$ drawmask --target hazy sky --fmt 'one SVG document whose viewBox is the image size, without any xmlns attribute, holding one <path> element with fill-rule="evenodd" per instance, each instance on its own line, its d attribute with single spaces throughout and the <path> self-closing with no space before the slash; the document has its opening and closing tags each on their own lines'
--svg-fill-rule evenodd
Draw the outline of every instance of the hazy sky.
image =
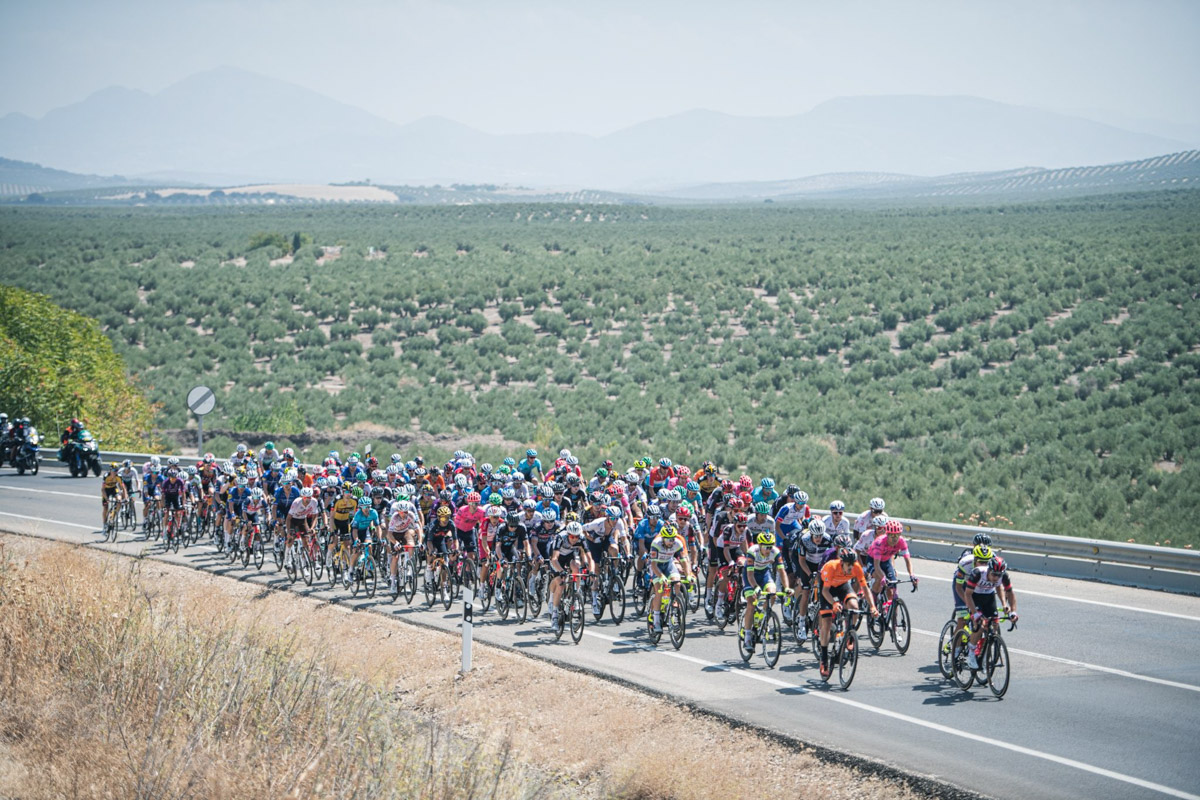
<svg viewBox="0 0 1200 800">
<path fill-rule="evenodd" d="M 1100 109 L 1176 122 L 1200 123 L 1200 0 L 825 1 L 521 0 L 342 0 L 161 0 L 130 2 L 0 0 L 0 27 L 5 33 L 0 55 L 0 115 L 16 110 L 36 117 L 113 84 L 154 92 L 194 72 L 228 64 L 296 83 L 401 123 L 429 115 L 446 116 L 490 132 L 575 131 L 599 135 L 643 120 L 699 107 L 749 116 L 798 114 L 831 97 L 862 94 L 966 94 L 1059 110 Z"/>
</svg>

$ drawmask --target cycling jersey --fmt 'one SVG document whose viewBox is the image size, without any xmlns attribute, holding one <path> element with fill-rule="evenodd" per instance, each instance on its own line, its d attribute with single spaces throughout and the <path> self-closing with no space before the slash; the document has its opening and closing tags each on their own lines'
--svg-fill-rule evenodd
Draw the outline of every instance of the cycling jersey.
<svg viewBox="0 0 1200 800">
<path fill-rule="evenodd" d="M 661 565 L 673 560 L 677 557 L 683 557 L 686 552 L 686 546 L 681 537 L 677 536 L 664 539 L 661 535 L 655 537 L 651 542 L 649 549 L 650 555 L 650 560 Z"/>
<path fill-rule="evenodd" d="M 377 526 L 380 520 L 379 515 L 374 509 L 358 509 L 351 520 L 351 525 L 355 530 L 362 531 L 367 531 L 373 526 Z"/>
<path fill-rule="evenodd" d="M 820 564 L 827 549 L 824 545 L 819 545 L 813 541 L 811 532 L 806 532 L 799 538 L 799 550 L 803 555 L 805 561 L 811 565 Z"/>
<path fill-rule="evenodd" d="M 337 521 L 345 521 L 350 519 L 357 510 L 357 500 L 351 496 L 343 496 L 336 501 L 333 506 L 333 519 Z"/>
<path fill-rule="evenodd" d="M 824 586 L 830 588 L 839 587 L 852 581 L 857 583 L 865 591 L 867 587 L 866 578 L 861 565 L 855 563 L 848 575 L 841 565 L 840 559 L 835 559 L 824 565 L 821 571 L 821 579 Z"/>
<path fill-rule="evenodd" d="M 909 556 L 907 543 L 903 536 L 899 536 L 895 545 L 889 544 L 888 535 L 884 534 L 877 537 L 868 549 L 869 555 L 875 560 L 880 562 L 889 560 L 897 555 L 904 556 Z"/>
<path fill-rule="evenodd" d="M 107 472 L 102 479 L 102 485 L 105 490 L 116 490 L 123 482 L 120 476 L 114 472 Z"/>
<path fill-rule="evenodd" d="M 752 502 L 766 502 L 770 505 L 780 498 L 779 494 L 774 488 L 767 490 L 760 487 L 752 493 Z"/>
<path fill-rule="evenodd" d="M 998 581 L 991 580 L 988 575 L 990 567 L 984 566 L 973 568 L 971 572 L 967 577 L 965 585 L 968 590 L 977 595 L 988 595 L 995 594 L 998 587 L 1011 588 L 1011 583 L 1007 573 L 1003 573 Z"/>
<path fill-rule="evenodd" d="M 832 536 L 836 536 L 843 533 L 850 534 L 851 526 L 849 520 L 843 513 L 839 521 L 835 523 L 832 516 L 826 516 L 823 521 L 827 532 Z"/>
<path fill-rule="evenodd" d="M 527 458 L 522 460 L 517 464 L 517 468 L 525 478 L 527 480 L 531 479 L 535 470 L 539 475 L 543 474 L 542 465 L 539 459 L 535 458 L 531 460 Z"/>
<path fill-rule="evenodd" d="M 779 523 L 781 531 L 786 533 L 800 529 L 811 516 L 811 512 L 807 504 L 787 503 L 781 507 L 775 516 L 775 520 Z"/>
<path fill-rule="evenodd" d="M 312 498 L 297 497 L 292 503 L 288 512 L 288 516 L 296 519 L 315 518 L 319 512 L 319 506 L 316 500 Z"/>
<path fill-rule="evenodd" d="M 782 551 L 776 546 L 767 547 L 755 544 L 746 550 L 747 569 L 756 570 L 767 570 L 775 567 L 782 566 Z"/>
</svg>

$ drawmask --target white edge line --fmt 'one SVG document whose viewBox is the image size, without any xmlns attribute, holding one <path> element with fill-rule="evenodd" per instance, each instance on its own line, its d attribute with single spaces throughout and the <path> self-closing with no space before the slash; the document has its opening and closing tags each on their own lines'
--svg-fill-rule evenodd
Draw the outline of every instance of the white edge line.
<svg viewBox="0 0 1200 800">
<path fill-rule="evenodd" d="M 1080 668 L 1182 689 L 1200 692 L 1200 686 L 1173 681 L 1081 661 L 1009 647 L 1008 650 L 1012 653 Z M 935 638 L 940 638 L 940 632 L 935 632 L 912 628 L 911 632 Z"/>
<path fill-rule="evenodd" d="M 88 499 L 97 499 L 99 495 L 63 492 L 51 490 L 37 489 L 20 486 L 13 486 L 4 484 L 0 484 L 0 489 L 40 493 L 83 498 Z"/>
<path fill-rule="evenodd" d="M 5 512 L 0 512 L 0 515 L 22 519 L 59 525 L 64 525 L 88 530 L 92 532 L 99 532 L 99 528 L 93 526 L 48 519 Z"/>
<path fill-rule="evenodd" d="M 1111 608 L 1200 622 L 1200 616 L 1195 616 L 1144 608 L 1068 596 L 1039 592 L 1031 590 L 1021 589 L 1020 594 L 1100 606 Z M 932 580 L 950 583 L 952 579 L 930 575 L 917 575 L 922 580 Z"/>
<path fill-rule="evenodd" d="M 633 646 L 646 651 L 687 661 L 779 687 L 791 689 L 808 696 L 846 705 L 864 711 L 877 714 L 954 736 L 997 747 L 1021 754 L 1045 760 L 1185 800 L 1200 800 L 1200 796 L 1159 784 L 1068 758 L 983 736 L 885 709 L 872 706 L 837 695 L 812 691 L 801 686 L 746 670 L 732 668 L 727 665 L 713 663 L 672 651 L 666 651 L 651 647 L 641 642 L 620 639 L 584 630 L 584 634 L 624 646 Z"/>
</svg>

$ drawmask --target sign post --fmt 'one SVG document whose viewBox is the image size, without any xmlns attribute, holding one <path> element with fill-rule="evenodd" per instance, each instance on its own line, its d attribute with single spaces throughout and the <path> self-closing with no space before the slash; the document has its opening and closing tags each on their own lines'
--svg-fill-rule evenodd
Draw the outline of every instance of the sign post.
<svg viewBox="0 0 1200 800">
<path fill-rule="evenodd" d="M 190 390 L 187 396 L 187 404 L 190 410 L 197 415 L 198 427 L 198 452 L 203 455 L 203 417 L 212 411 L 215 406 L 215 395 L 212 390 L 205 386 L 199 385 Z"/>
<path fill-rule="evenodd" d="M 473 590 L 469 587 L 463 587 L 462 645 L 462 663 L 461 674 L 465 675 L 471 670 L 472 664 Z"/>
</svg>

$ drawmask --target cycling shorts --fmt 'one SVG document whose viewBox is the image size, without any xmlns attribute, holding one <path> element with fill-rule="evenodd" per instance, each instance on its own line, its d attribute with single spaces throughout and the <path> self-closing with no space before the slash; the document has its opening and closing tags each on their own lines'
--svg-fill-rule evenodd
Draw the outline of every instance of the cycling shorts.
<svg viewBox="0 0 1200 800">
<path fill-rule="evenodd" d="M 449 551 L 449 536 L 445 535 L 430 535 L 427 540 L 430 550 L 437 555 L 447 555 Z"/>
<path fill-rule="evenodd" d="M 773 569 L 769 567 L 757 568 L 743 567 L 743 597 L 749 597 L 755 593 L 755 587 L 764 588 L 769 584 L 774 582 L 772 573 Z M 754 579 L 754 584 L 752 585 L 750 579 L 752 574 Z"/>
<path fill-rule="evenodd" d="M 350 520 L 348 519 L 339 520 L 335 518 L 333 521 L 336 533 L 343 539 L 348 539 L 350 534 Z"/>
<path fill-rule="evenodd" d="M 163 495 L 164 504 L 166 510 L 182 510 L 182 495 L 177 493 L 174 494 L 168 493 Z"/>
<path fill-rule="evenodd" d="M 551 570 L 557 574 L 570 571 L 572 561 L 576 557 L 572 555 L 565 555 L 561 553 L 556 553 L 550 562 Z"/>
<path fill-rule="evenodd" d="M 812 571 L 806 574 L 803 569 L 798 569 L 795 573 L 803 588 L 808 589 L 812 587 L 815 577 L 819 574 L 821 566 L 819 563 L 810 562 L 805 559 L 805 565 Z"/>
<path fill-rule="evenodd" d="M 888 559 L 886 560 L 877 562 L 877 566 L 886 578 L 887 580 L 892 581 L 898 580 L 894 566 L 893 559 Z"/>
<path fill-rule="evenodd" d="M 604 554 L 608 552 L 609 540 L 602 540 L 598 542 L 594 542 L 589 539 L 586 542 L 587 548 L 595 563 L 599 563 L 603 558 Z"/>
<path fill-rule="evenodd" d="M 549 559 L 551 556 L 551 547 L 552 539 L 547 539 L 543 540 L 535 538 L 533 542 L 537 552 L 542 559 Z"/>
<path fill-rule="evenodd" d="M 850 583 L 845 583 L 839 586 L 829 588 L 829 592 L 835 599 L 844 603 L 850 595 Z M 824 591 L 820 595 L 819 611 L 822 616 L 833 616 L 832 605 L 825 600 Z"/>
<path fill-rule="evenodd" d="M 472 529 L 466 531 L 460 530 L 456 530 L 457 539 L 460 545 L 460 549 L 465 553 L 469 553 L 473 555 L 478 552 L 478 548 L 475 531 Z"/>
<path fill-rule="evenodd" d="M 985 619 L 991 619 L 997 617 L 997 608 L 996 595 L 993 593 L 982 594 L 978 593 L 972 593 L 972 598 L 978 611 L 982 614 Z"/>
<path fill-rule="evenodd" d="M 118 495 L 118 491 L 116 487 L 103 487 L 103 495 L 106 499 L 109 498 L 114 498 Z"/>
<path fill-rule="evenodd" d="M 365 542 L 369 537 L 370 528 L 351 527 L 355 542 L 361 543 Z"/>
</svg>

